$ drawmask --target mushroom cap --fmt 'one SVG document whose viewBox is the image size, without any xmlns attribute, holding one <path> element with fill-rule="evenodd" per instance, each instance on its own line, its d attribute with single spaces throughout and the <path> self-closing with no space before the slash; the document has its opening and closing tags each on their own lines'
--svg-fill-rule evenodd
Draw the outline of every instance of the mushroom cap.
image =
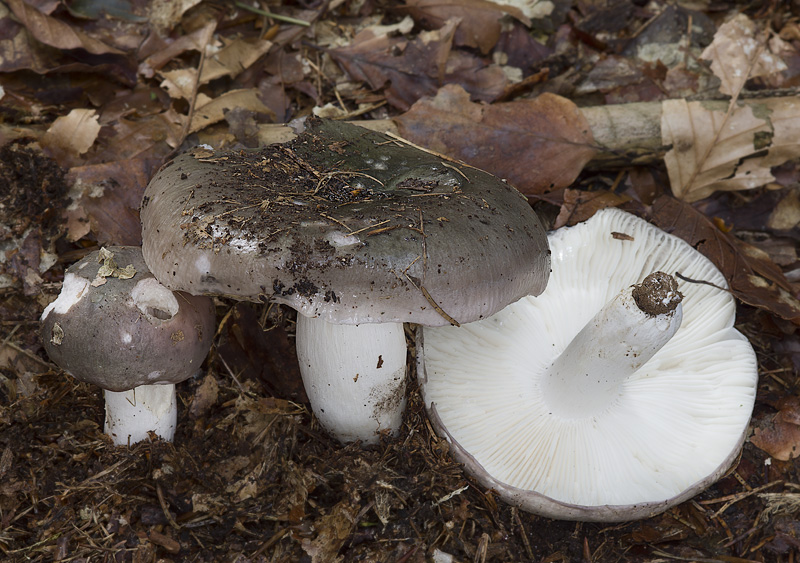
<svg viewBox="0 0 800 563">
<path fill-rule="evenodd" d="M 143 385 L 178 383 L 193 375 L 200 367 L 209 350 L 214 333 L 215 310 L 212 299 L 173 292 L 161 285 L 147 269 L 139 247 L 107 247 L 119 269 L 113 272 L 107 260 L 102 259 L 99 251 L 90 253 L 67 269 L 61 295 L 43 312 L 41 331 L 44 346 L 51 360 L 76 378 L 112 391 L 124 391 Z"/>
<path fill-rule="evenodd" d="M 491 314 L 524 295 L 541 293 L 549 276 L 549 255 L 545 230 L 524 197 L 510 185 L 485 172 L 414 147 L 389 136 L 342 122 L 308 119 L 306 131 L 287 144 L 227 152 L 197 148 L 164 165 L 147 187 L 142 203 L 143 255 L 152 272 L 165 286 L 194 294 L 219 295 L 254 301 L 266 299 L 291 306 L 307 316 L 318 316 L 332 323 L 413 322 L 434 325 L 473 321 Z"/>
<path fill-rule="evenodd" d="M 658 270 L 727 287 L 724 277 L 710 261 L 681 240 L 620 209 L 604 209 L 584 223 L 549 234 L 554 267 L 548 287 L 538 298 L 523 298 L 492 317 L 460 327 L 420 328 L 418 332 L 418 370 L 422 393 L 435 427 L 451 444 L 451 452 L 483 485 L 493 488 L 510 503 L 548 517 L 592 521 L 617 521 L 648 517 L 689 498 L 721 477 L 734 461 L 744 440 L 755 399 L 757 364 L 752 346 L 733 326 L 736 306 L 730 293 L 706 284 L 677 280 L 683 297 L 683 323 L 666 345 L 621 384 L 616 399 L 597 415 L 564 419 L 547 411 L 538 378 L 593 316 L 623 288 L 639 283 L 650 273 Z"/>
</svg>

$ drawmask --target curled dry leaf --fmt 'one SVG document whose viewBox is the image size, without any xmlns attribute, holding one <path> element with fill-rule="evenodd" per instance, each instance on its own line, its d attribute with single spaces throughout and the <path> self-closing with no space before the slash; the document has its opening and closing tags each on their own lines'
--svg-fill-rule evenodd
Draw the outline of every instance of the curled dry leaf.
<svg viewBox="0 0 800 563">
<path fill-rule="evenodd" d="M 31 70 L 39 74 L 44 74 L 50 69 L 58 65 L 59 52 L 35 40 L 29 32 L 22 26 L 18 24 L 10 12 L 6 11 L 0 18 L 0 29 L 3 29 L 3 34 L 0 34 L 0 72 L 8 73 L 20 70 Z"/>
<path fill-rule="evenodd" d="M 91 231 L 95 238 L 100 244 L 111 245 L 141 245 L 141 227 L 139 219 L 139 207 L 145 186 L 160 164 L 161 159 L 131 159 L 70 168 L 67 179 L 81 191 L 74 204 L 65 212 L 68 240 L 73 241 L 80 239 Z"/>
<path fill-rule="evenodd" d="M 164 36 L 179 23 L 184 13 L 194 6 L 200 3 L 200 0 L 152 0 L 148 5 L 148 21 Z"/>
<path fill-rule="evenodd" d="M 396 118 L 401 136 L 432 150 L 458 159 L 506 179 L 526 195 L 536 195 L 570 185 L 596 151 L 590 127 L 579 108 L 567 99 L 551 94 L 543 94 L 537 98 L 486 105 L 471 102 L 467 93 L 457 85 L 449 85 L 440 89 L 435 98 L 420 100 L 406 113 Z"/>
<path fill-rule="evenodd" d="M 503 93 L 507 80 L 501 68 L 495 65 L 488 65 L 480 59 L 462 51 L 452 52 L 451 47 L 459 20 L 452 19 L 435 31 L 423 32 L 413 40 L 381 34 L 376 35 L 370 28 L 358 33 L 350 45 L 329 51 L 330 55 L 352 79 L 365 82 L 374 90 L 385 88 L 384 93 L 388 103 L 405 111 L 421 97 L 435 94 L 437 88 L 444 83 L 459 83 L 477 99 L 491 102 Z"/>
<path fill-rule="evenodd" d="M 565 189 L 563 193 L 563 201 L 552 229 L 558 229 L 564 226 L 571 226 L 587 220 L 599 210 L 608 207 L 616 207 L 630 200 L 628 196 L 616 194 L 612 191 L 589 191 L 574 189 Z"/>
<path fill-rule="evenodd" d="M 530 26 L 530 21 L 519 8 L 512 6 L 505 6 L 484 0 L 408 0 L 405 5 L 415 20 L 423 22 L 426 27 L 439 29 L 451 18 L 459 18 L 460 20 L 455 31 L 454 41 L 455 45 L 477 48 L 485 55 L 496 45 L 501 33 L 501 20 L 504 15 L 508 14 Z"/>
<path fill-rule="evenodd" d="M 148 56 L 145 60 L 141 62 L 138 69 L 139 73 L 148 78 L 152 78 L 154 72 L 160 69 L 166 64 L 183 53 L 189 50 L 193 50 L 202 52 L 210 42 L 216 27 L 216 22 L 209 22 L 208 24 L 188 34 L 183 35 L 172 41 L 164 48 L 156 51 Z"/>
<path fill-rule="evenodd" d="M 61 165 L 69 164 L 71 159 L 87 152 L 95 142 L 101 128 L 96 111 L 92 109 L 73 109 L 65 116 L 58 117 L 49 128 L 41 140 L 41 145 L 48 150 Z"/>
<path fill-rule="evenodd" d="M 715 192 L 755 188 L 774 180 L 770 168 L 800 155 L 800 106 L 794 98 L 777 98 L 763 103 L 739 104 L 737 99 L 747 80 L 754 77 L 773 75 L 786 69 L 786 65 L 777 54 L 771 52 L 764 33 L 759 34 L 754 23 L 742 13 L 721 26 L 701 57 L 711 61 L 712 72 L 720 79 L 720 92 L 732 97 L 726 109 L 697 102 L 670 100 L 664 102 L 662 117 L 662 141 L 673 147 L 665 156 L 671 187 L 676 197 L 692 202 L 705 198 Z M 782 48 L 773 42 L 775 50 Z"/>
<path fill-rule="evenodd" d="M 172 98 L 192 99 L 196 87 L 223 77 L 235 77 L 248 68 L 269 51 L 272 45 L 270 41 L 256 39 L 252 40 L 236 39 L 205 60 L 198 80 L 196 68 L 181 68 L 173 70 L 158 72 L 163 79 L 161 85 Z M 205 40 L 205 43 L 185 43 L 181 48 L 195 48 L 202 49 L 210 42 L 214 28 L 212 24 L 201 29 L 204 35 L 196 37 L 200 41 Z M 167 61 L 161 57 L 154 56 L 140 66 L 140 71 L 145 73 L 153 71 L 149 64 L 158 65 L 164 65 Z"/>
<path fill-rule="evenodd" d="M 769 217 L 766 226 L 771 229 L 787 231 L 791 229 L 795 229 L 800 227 L 800 188 L 789 189 L 789 192 L 776 205 Z"/>
<path fill-rule="evenodd" d="M 342 500 L 332 508 L 331 512 L 320 518 L 316 524 L 316 537 L 312 540 L 306 539 L 302 540 L 302 548 L 311 558 L 312 563 L 333 563 L 342 561 L 342 557 L 337 554 L 353 530 L 360 507 L 347 500 Z"/>
<path fill-rule="evenodd" d="M 95 55 L 108 54 L 123 54 L 123 52 L 77 30 L 60 20 L 46 15 L 21 0 L 8 0 L 7 4 L 16 17 L 37 40 L 45 44 L 58 49 L 83 49 Z"/>
<path fill-rule="evenodd" d="M 204 84 L 221 77 L 235 77 L 248 68 L 269 51 L 272 45 L 270 41 L 256 38 L 250 39 L 239 38 L 230 42 L 205 61 L 200 77 L 200 83 Z"/>
<path fill-rule="evenodd" d="M 229 91 L 210 101 L 200 104 L 200 97 L 189 128 L 189 133 L 194 133 L 212 124 L 223 120 L 227 111 L 235 109 L 243 109 L 268 116 L 272 120 L 276 119 L 274 113 L 261 102 L 256 89 L 242 89 Z"/>
<path fill-rule="evenodd" d="M 777 460 L 786 461 L 800 456 L 800 400 L 794 396 L 790 396 L 778 405 L 779 411 L 766 419 L 754 429 L 754 434 L 750 440 L 755 446 L 764 451 Z"/>
<path fill-rule="evenodd" d="M 652 222 L 662 229 L 683 239 L 710 259 L 718 267 L 729 282 L 731 292 L 741 301 L 755 307 L 766 310 L 779 317 L 800 325 L 800 302 L 794 294 L 795 290 L 778 266 L 774 264 L 766 253 L 718 229 L 712 221 L 689 204 L 668 196 L 660 196 L 652 205 Z"/>
<path fill-rule="evenodd" d="M 754 188 L 769 182 L 772 178 L 769 169 L 754 168 L 754 159 L 743 160 L 755 152 L 755 137 L 767 133 L 768 127 L 764 120 L 756 118 L 748 106 L 738 108 L 729 115 L 726 111 L 709 110 L 699 102 L 688 102 L 684 100 L 666 100 L 662 106 L 662 137 L 664 144 L 674 147 L 664 156 L 673 192 L 676 197 L 692 202 L 704 198 L 719 190 L 738 190 Z"/>
<path fill-rule="evenodd" d="M 744 14 L 741 13 L 719 27 L 712 42 L 701 55 L 702 59 L 711 61 L 711 70 L 721 81 L 720 92 L 733 97 L 738 96 L 747 79 L 766 76 L 780 72 L 787 68 L 780 56 L 771 52 L 766 40 L 767 33 L 759 34 L 753 21 Z"/>
<path fill-rule="evenodd" d="M 705 198 L 715 192 L 750 189 L 762 186 L 774 180 L 770 169 L 800 155 L 800 102 L 795 98 L 787 97 L 752 101 L 731 106 L 726 110 L 716 104 L 678 100 L 667 100 L 662 105 L 661 130 L 663 143 L 673 147 L 664 157 L 673 195 L 690 203 Z"/>
</svg>

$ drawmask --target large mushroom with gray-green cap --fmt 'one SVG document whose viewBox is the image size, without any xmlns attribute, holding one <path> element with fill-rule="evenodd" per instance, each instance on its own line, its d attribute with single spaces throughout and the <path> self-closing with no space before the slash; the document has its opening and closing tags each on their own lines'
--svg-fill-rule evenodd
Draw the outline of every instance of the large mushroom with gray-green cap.
<svg viewBox="0 0 800 563">
<path fill-rule="evenodd" d="M 197 147 L 166 164 L 150 182 L 142 202 L 143 253 L 150 270 L 169 288 L 197 294 L 285 304 L 298 311 L 297 348 L 302 376 L 313 410 L 324 428 L 343 442 L 359 440 L 373 444 L 383 431 L 398 432 L 405 398 L 406 349 L 403 322 L 432 326 L 457 325 L 483 319 L 524 296 L 542 293 L 549 277 L 549 252 L 544 228 L 524 197 L 507 183 L 485 172 L 420 149 L 394 137 L 342 122 L 308 119 L 305 131 L 290 142 L 251 150 L 220 151 Z"/>
</svg>

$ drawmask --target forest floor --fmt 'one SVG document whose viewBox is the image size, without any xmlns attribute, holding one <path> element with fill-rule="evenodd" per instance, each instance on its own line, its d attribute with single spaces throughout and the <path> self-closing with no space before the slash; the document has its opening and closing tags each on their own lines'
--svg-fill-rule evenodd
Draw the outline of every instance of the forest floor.
<svg viewBox="0 0 800 563">
<path fill-rule="evenodd" d="M 447 562 L 800 561 L 800 388 L 800 263 L 797 252 L 800 230 L 800 112 L 795 108 L 800 76 L 800 12 L 796 3 L 701 1 L 691 3 L 566 1 L 503 5 L 475 0 L 334 0 L 262 5 L 282 20 L 240 2 L 119 0 L 74 2 L 3 0 L 0 11 L 0 560 L 13 562 L 296 561 Z M 756 349 L 760 375 L 753 420 L 741 456 L 724 477 L 698 496 L 647 520 L 606 524 L 549 520 L 514 508 L 466 474 L 428 421 L 410 360 L 408 406 L 400 433 L 375 446 L 341 445 L 324 433 L 310 413 L 293 350 L 294 312 L 275 305 L 216 300 L 219 327 L 202 373 L 178 386 L 179 422 L 176 439 L 116 448 L 103 433 L 103 392 L 66 374 L 47 359 L 38 329 L 43 308 L 58 295 L 66 266 L 105 244 L 141 244 L 138 210 L 144 188 L 159 166 L 177 152 L 205 142 L 216 148 L 254 147 L 275 138 L 281 124 L 313 113 L 338 119 L 372 121 L 416 143 L 505 177 L 527 195 L 550 229 L 577 223 L 604 206 L 620 206 L 687 240 L 714 261 L 728 280 L 739 307 L 736 325 Z M 612 106 L 623 112 L 608 122 L 602 116 Z"/>
</svg>

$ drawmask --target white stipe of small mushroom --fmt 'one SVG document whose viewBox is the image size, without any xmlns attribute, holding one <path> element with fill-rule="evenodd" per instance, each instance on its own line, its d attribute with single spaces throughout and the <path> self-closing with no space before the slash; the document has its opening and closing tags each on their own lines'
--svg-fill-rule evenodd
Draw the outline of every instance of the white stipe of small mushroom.
<svg viewBox="0 0 800 563">
<path fill-rule="evenodd" d="M 67 273 L 64 278 L 62 288 L 56 300 L 49 304 L 44 310 L 41 316 L 42 321 L 53 311 L 59 314 L 64 314 L 76 303 L 80 301 L 85 294 L 90 282 L 88 279 L 71 273 Z"/>
<path fill-rule="evenodd" d="M 359 440 L 365 444 L 377 443 L 381 432 L 386 431 L 395 436 L 400 428 L 405 401 L 406 342 L 402 323 L 379 323 L 355 325 L 339 325 L 299 314 L 297 318 L 296 345 L 301 374 L 312 409 L 323 428 L 343 443 Z"/>
<path fill-rule="evenodd" d="M 603 210 L 587 223 L 554 232 L 549 236 L 553 267 L 547 289 L 538 298 L 526 297 L 484 320 L 455 327 L 424 327 L 424 356 L 426 380 L 420 383 L 426 405 L 433 406 L 449 434 L 495 480 L 563 502 L 580 506 L 630 505 L 668 500 L 712 476 L 735 452 L 746 429 L 754 401 L 757 374 L 756 359 L 750 343 L 734 328 L 735 308 L 732 294 L 707 284 L 678 281 L 683 300 L 683 320 L 677 333 L 647 362 L 620 384 L 615 402 L 600 414 L 579 418 L 555 416 L 542 399 L 542 375 L 596 313 L 621 290 L 654 271 L 679 272 L 686 277 L 726 288 L 726 280 L 711 262 L 682 241 L 620 210 Z M 531 496 L 526 507 L 537 512 L 540 503 Z M 546 509 L 549 515 L 558 516 L 558 510 Z M 616 237 L 621 232 L 634 239 Z"/>
<path fill-rule="evenodd" d="M 162 385 L 144 385 L 122 392 L 104 391 L 106 416 L 104 432 L 112 438 L 115 445 L 125 445 L 147 440 L 150 431 L 168 441 L 173 440 L 177 424 L 177 409 L 175 385 L 171 384 Z"/>
</svg>

